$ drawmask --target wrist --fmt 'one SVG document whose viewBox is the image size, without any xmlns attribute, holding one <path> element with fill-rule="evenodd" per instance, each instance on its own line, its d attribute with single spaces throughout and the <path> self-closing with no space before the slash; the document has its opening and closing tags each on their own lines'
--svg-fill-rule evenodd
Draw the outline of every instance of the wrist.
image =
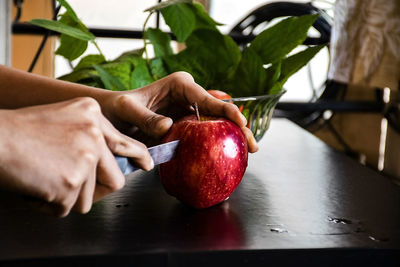
<svg viewBox="0 0 400 267">
<path fill-rule="evenodd" d="M 114 112 L 114 104 L 115 98 L 121 93 L 118 91 L 112 91 L 104 89 L 99 89 L 95 88 L 98 89 L 92 92 L 94 93 L 89 96 L 93 98 L 99 103 L 103 114 L 107 119 L 112 120 L 113 120 L 115 115 Z"/>
</svg>

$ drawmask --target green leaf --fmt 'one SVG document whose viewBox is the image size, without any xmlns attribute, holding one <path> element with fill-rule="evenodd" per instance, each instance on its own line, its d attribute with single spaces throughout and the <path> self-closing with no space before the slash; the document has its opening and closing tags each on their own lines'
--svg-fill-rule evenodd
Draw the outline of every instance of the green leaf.
<svg viewBox="0 0 400 267">
<path fill-rule="evenodd" d="M 169 72 L 182 71 L 186 71 L 192 74 L 196 82 L 206 88 L 218 89 L 220 87 L 224 86 L 225 81 L 233 74 L 241 58 L 241 53 L 236 43 L 227 35 L 222 35 L 218 30 L 202 29 L 198 29 L 191 34 L 186 43 L 187 48 L 178 54 L 163 58 Z"/>
<path fill-rule="evenodd" d="M 130 89 L 130 77 L 132 70 L 132 66 L 131 62 L 127 61 L 123 61 L 119 62 L 112 62 L 104 64 L 100 66 L 111 75 L 119 80 L 126 89 Z"/>
<path fill-rule="evenodd" d="M 91 41 L 95 39 L 94 35 L 88 32 L 85 32 L 79 29 L 69 26 L 58 21 L 47 20 L 43 19 L 34 19 L 28 22 L 31 23 L 31 24 L 48 29 L 54 31 L 64 34 L 68 35 L 77 39 L 85 41 Z"/>
<path fill-rule="evenodd" d="M 95 84 L 93 86 L 98 88 L 102 88 L 104 89 L 105 87 L 103 82 L 98 74 L 99 73 L 95 70 L 94 70 L 96 73 L 92 75 L 91 74 L 91 79 L 89 79 L 78 82 L 82 84 L 87 83 L 91 83 Z"/>
<path fill-rule="evenodd" d="M 64 0 L 57 0 L 61 5 L 62 6 L 66 9 L 67 12 L 75 22 L 81 22 L 77 16 L 75 12 L 69 4 Z"/>
<path fill-rule="evenodd" d="M 83 69 L 88 68 L 92 68 L 94 64 L 95 65 L 100 64 L 105 62 L 106 60 L 103 55 L 93 54 L 89 55 L 88 55 L 82 58 L 79 63 L 75 66 L 74 71 Z"/>
<path fill-rule="evenodd" d="M 265 89 L 267 81 L 267 74 L 264 69 L 262 59 L 258 55 L 253 49 L 246 49 L 244 52 L 241 60 L 233 78 L 226 92 L 229 93 L 234 97 L 251 96 L 264 94 Z"/>
<path fill-rule="evenodd" d="M 186 49 L 177 55 L 169 56 L 164 59 L 168 72 L 171 73 L 179 71 L 185 71 L 191 74 L 196 82 L 205 88 L 212 88 L 211 85 L 214 80 L 213 76 L 216 76 L 212 70 L 208 71 L 207 70 L 208 61 L 206 60 L 201 61 L 201 58 L 208 55 L 208 51 L 204 49 L 199 50 L 197 54 L 198 59 L 191 57 L 193 51 Z"/>
<path fill-rule="evenodd" d="M 206 29 L 197 29 L 186 42 L 187 50 L 191 52 L 189 56 L 200 62 L 204 62 L 207 71 L 214 71 L 221 74 L 225 77 L 228 77 L 230 73 L 235 70 L 241 59 L 241 52 L 239 48 L 232 38 L 227 35 L 221 34 L 218 30 Z M 196 56 L 197 51 L 203 51 L 203 56 Z M 186 60 L 190 60 L 190 58 L 186 58 Z"/>
<path fill-rule="evenodd" d="M 70 61 L 74 60 L 83 54 L 86 50 L 88 46 L 88 42 L 86 41 L 79 40 L 71 37 L 67 35 L 62 34 L 60 37 L 60 45 L 56 51 L 56 54 L 64 57 Z"/>
<path fill-rule="evenodd" d="M 170 28 L 177 38 L 177 42 L 184 42 L 189 36 L 195 28 L 196 22 L 196 17 L 194 12 L 192 8 L 188 4 L 184 3 L 177 3 L 179 4 L 170 5 L 162 9 L 161 10 L 162 15 L 166 23 Z"/>
<path fill-rule="evenodd" d="M 281 75 L 281 71 L 282 61 L 278 61 L 280 62 L 273 64 L 268 68 L 265 70 L 266 74 L 266 85 L 264 89 L 264 94 L 265 92 L 265 91 L 269 91 L 279 79 Z"/>
<path fill-rule="evenodd" d="M 169 74 L 166 69 L 164 65 L 163 60 L 160 58 L 155 58 L 150 61 L 150 69 L 151 73 L 155 80 L 161 79 Z"/>
<path fill-rule="evenodd" d="M 196 18 L 196 25 L 195 27 L 196 29 L 201 28 L 207 28 L 216 29 L 217 24 L 218 25 L 220 26 L 224 24 L 219 23 L 212 19 L 209 15 L 204 9 L 203 5 L 201 5 L 201 4 L 196 2 L 191 5 L 189 5 L 192 9 L 195 14 Z"/>
<path fill-rule="evenodd" d="M 168 1 L 164 1 L 158 4 L 144 10 L 144 12 L 152 12 L 160 10 L 166 7 L 180 3 L 193 3 L 193 0 L 170 0 Z"/>
<path fill-rule="evenodd" d="M 261 32 L 251 43 L 250 47 L 256 51 L 262 59 L 264 64 L 275 63 L 282 59 L 291 51 L 306 39 L 308 30 L 319 16 L 317 13 L 313 15 L 309 15 L 298 17 L 291 17 L 281 21 L 275 25 Z"/>
<path fill-rule="evenodd" d="M 270 89 L 268 93 L 272 95 L 273 94 L 277 94 L 282 90 L 283 86 L 283 84 L 281 83 L 275 83 Z"/>
<path fill-rule="evenodd" d="M 280 82 L 286 82 L 288 78 L 299 70 L 307 64 L 321 49 L 325 47 L 325 45 L 318 45 L 320 46 L 316 46 L 310 47 L 304 50 L 286 58 L 282 63 L 281 71 L 281 75 L 279 79 Z"/>
<path fill-rule="evenodd" d="M 97 65 L 94 65 L 94 67 L 98 73 L 102 82 L 104 83 L 105 89 L 116 91 L 121 91 L 126 90 L 126 89 L 120 81 L 105 70 L 101 67 Z"/>
<path fill-rule="evenodd" d="M 80 70 L 74 71 L 70 73 L 57 78 L 58 79 L 73 82 L 79 83 L 84 80 L 91 79 L 92 79 L 92 76 L 96 74 L 96 71 L 92 69 L 84 69 Z"/>
<path fill-rule="evenodd" d="M 154 82 L 154 80 L 151 75 L 145 59 L 144 59 L 140 57 L 136 57 L 134 60 L 134 69 L 131 75 L 131 80 L 130 85 L 131 89 L 134 89 L 142 87 Z"/>
<path fill-rule="evenodd" d="M 196 29 L 205 28 L 216 30 L 216 26 L 221 24 L 214 21 L 204 9 L 204 7 L 199 3 L 194 3 L 191 1 L 178 1 L 174 3 L 167 1 L 165 6 L 160 9 L 165 21 L 177 38 L 178 42 L 184 42 L 189 35 Z"/>
<path fill-rule="evenodd" d="M 280 78 L 278 80 L 270 90 L 269 94 L 274 94 L 279 92 L 283 87 L 284 84 L 289 78 L 291 76 L 298 71 L 308 63 L 325 45 L 316 46 L 310 47 L 304 50 L 293 55 L 288 57 L 282 61 L 281 72 Z"/>
<path fill-rule="evenodd" d="M 61 34 L 60 39 L 60 45 L 56 51 L 56 54 L 64 56 L 67 59 L 71 61 L 77 58 L 83 54 L 86 50 L 88 46 L 88 41 L 80 40 L 65 34 Z M 86 32 L 87 32 L 86 27 L 79 22 L 77 22 L 73 19 L 69 13 L 64 13 L 61 17 L 59 21 L 64 24 Z"/>
<path fill-rule="evenodd" d="M 119 61 L 131 61 L 131 58 L 134 57 L 140 56 L 141 57 L 144 51 L 144 49 L 142 48 L 138 49 L 136 49 L 128 51 L 127 51 L 123 53 L 115 59 L 113 60 L 114 62 Z M 132 64 L 133 66 L 133 61 Z"/>
<path fill-rule="evenodd" d="M 145 37 L 149 39 L 153 45 L 154 51 L 156 57 L 161 57 L 172 54 L 173 53 L 172 49 L 170 45 L 171 39 L 169 35 L 169 34 L 162 32 L 160 29 L 150 28 L 145 32 Z"/>
</svg>

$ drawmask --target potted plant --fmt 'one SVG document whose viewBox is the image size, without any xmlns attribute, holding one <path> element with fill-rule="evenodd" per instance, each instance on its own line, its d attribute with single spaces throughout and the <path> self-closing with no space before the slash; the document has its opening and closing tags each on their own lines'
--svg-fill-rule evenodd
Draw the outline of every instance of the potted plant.
<svg viewBox="0 0 400 267">
<path fill-rule="evenodd" d="M 207 89 L 215 89 L 227 92 L 234 98 L 230 100 L 240 106 L 243 113 L 248 119 L 250 127 L 258 140 L 260 139 L 268 127 L 273 110 L 280 97 L 284 93 L 283 86 L 290 76 L 300 70 L 324 45 L 309 47 L 295 54 L 289 54 L 306 39 L 308 30 L 319 15 L 315 14 L 298 17 L 289 17 L 264 30 L 242 51 L 231 37 L 220 32 L 218 28 L 219 24 L 210 17 L 200 4 L 190 0 L 169 0 L 144 10 L 149 13 L 143 27 L 144 44 L 142 49 L 126 52 L 117 58 L 110 60 L 105 57 L 96 43 L 96 39 L 78 17 L 75 12 L 65 0 L 57 0 L 66 10 L 56 21 L 37 19 L 30 21 L 32 24 L 61 33 L 59 46 L 55 53 L 71 61 L 80 58 L 79 62 L 70 73 L 58 78 L 64 80 L 112 90 L 130 90 L 144 86 L 169 74 L 178 71 L 188 71 L 200 85 Z M 156 28 L 147 27 L 147 21 L 156 11 L 160 13 L 179 43 L 185 43 L 185 49 L 175 53 L 171 46 L 171 35 Z M 94 43 L 100 53 L 80 57 L 86 50 L 89 41 Z M 154 51 L 154 57 L 147 56 L 150 43 Z"/>
</svg>

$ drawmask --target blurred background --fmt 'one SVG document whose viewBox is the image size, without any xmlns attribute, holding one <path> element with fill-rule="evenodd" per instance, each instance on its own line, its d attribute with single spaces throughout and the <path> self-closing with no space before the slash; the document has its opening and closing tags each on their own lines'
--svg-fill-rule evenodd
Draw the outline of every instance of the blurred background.
<svg viewBox="0 0 400 267">
<path fill-rule="evenodd" d="M 329 145 L 377 171 L 384 173 L 388 177 L 399 184 L 400 178 L 400 138 L 399 107 L 397 94 L 400 74 L 400 9 L 398 0 L 361 0 L 271 1 L 249 0 L 245 1 L 213 0 L 200 1 L 216 21 L 225 24 L 219 28 L 223 33 L 230 34 L 238 42 L 245 46 L 245 37 L 253 36 L 286 16 L 320 12 L 321 18 L 309 33 L 310 41 L 307 45 L 326 42 L 330 44 L 317 55 L 307 66 L 290 78 L 285 85 L 286 93 L 277 107 L 275 116 L 288 118 L 318 137 Z M 14 23 L 10 41 L 1 43 L 0 50 L 10 53 L 0 54 L 1 64 L 7 64 L 23 70 L 31 69 L 34 73 L 54 77 L 58 77 L 70 72 L 77 62 L 69 62 L 59 56 L 54 56 L 55 49 L 58 45 L 57 37 L 51 35 L 45 43 L 42 34 L 33 34 L 23 27 L 23 22 L 36 18 L 53 18 L 54 2 L 50 0 L 2 0 L 0 4 L 0 20 L 9 16 Z M 134 38 L 102 37 L 98 38 L 98 44 L 108 59 L 116 58 L 123 52 L 143 47 L 140 34 L 147 15 L 143 10 L 159 2 L 155 0 L 128 0 L 110 1 L 88 0 L 84 1 L 69 0 L 70 5 L 74 8 L 80 18 L 89 28 L 98 29 L 131 31 Z M 153 26 L 158 24 L 161 29 L 168 31 L 168 27 L 154 16 L 148 25 Z M 7 40 L 7 21 L 2 22 L 1 40 Z M 43 49 L 32 67 L 40 44 L 44 43 Z M 95 53 L 96 49 L 90 46 L 85 54 Z M 262 22 L 253 25 L 256 18 Z M 176 43 L 174 49 L 182 49 Z"/>
</svg>

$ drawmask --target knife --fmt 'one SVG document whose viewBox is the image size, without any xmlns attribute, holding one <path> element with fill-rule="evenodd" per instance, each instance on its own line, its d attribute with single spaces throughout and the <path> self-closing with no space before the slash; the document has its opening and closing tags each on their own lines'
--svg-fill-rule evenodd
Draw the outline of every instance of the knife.
<svg viewBox="0 0 400 267">
<path fill-rule="evenodd" d="M 169 161 L 174 157 L 175 153 L 176 150 L 179 143 L 179 140 L 174 140 L 176 141 L 173 141 L 162 144 L 148 148 L 150 154 L 154 162 L 154 165 L 158 165 Z M 126 175 L 140 169 L 139 167 L 132 165 L 128 159 L 129 158 L 119 156 L 115 156 L 115 158 L 123 174 Z"/>
</svg>

